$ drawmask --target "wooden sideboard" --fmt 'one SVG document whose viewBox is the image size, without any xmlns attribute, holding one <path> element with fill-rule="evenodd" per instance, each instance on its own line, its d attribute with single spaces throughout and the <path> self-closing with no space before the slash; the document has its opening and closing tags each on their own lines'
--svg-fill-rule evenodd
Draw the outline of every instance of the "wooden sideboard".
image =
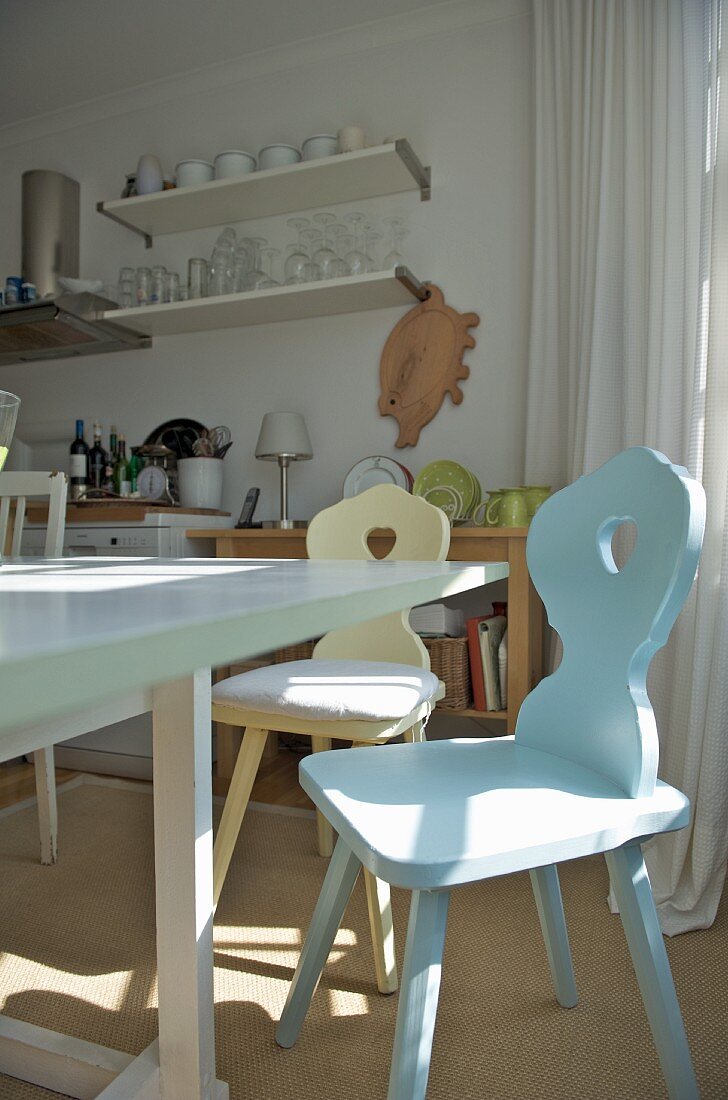
<svg viewBox="0 0 728 1100">
<path fill-rule="evenodd" d="M 460 561 L 507 561 L 509 565 L 508 592 L 508 709 L 500 712 L 484 712 L 471 709 L 442 711 L 450 715 L 505 722 L 505 732 L 514 732 L 517 713 L 524 698 L 543 675 L 544 608 L 530 580 L 526 562 L 526 539 L 529 528 L 504 528 L 456 527 L 452 530 L 448 559 Z M 306 556 L 305 529 L 223 529 L 191 529 L 186 532 L 189 538 L 215 539 L 217 558 L 301 558 Z M 218 736 L 218 775 L 226 776 L 236 753 Z M 368 543 L 376 557 L 382 557 L 392 544 L 392 535 L 374 533 Z"/>
</svg>

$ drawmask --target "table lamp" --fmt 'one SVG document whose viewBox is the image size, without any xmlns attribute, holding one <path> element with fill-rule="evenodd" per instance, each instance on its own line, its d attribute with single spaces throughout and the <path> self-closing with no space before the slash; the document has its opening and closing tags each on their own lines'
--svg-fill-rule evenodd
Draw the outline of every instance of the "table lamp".
<svg viewBox="0 0 728 1100">
<path fill-rule="evenodd" d="M 255 451 L 256 458 L 268 461 L 277 461 L 280 469 L 280 503 L 281 519 L 273 522 L 269 526 L 286 529 L 306 525 L 301 521 L 294 521 L 288 518 L 288 467 L 292 461 L 308 460 L 314 456 L 304 417 L 300 414 L 289 412 L 272 412 L 264 415 Z"/>
</svg>

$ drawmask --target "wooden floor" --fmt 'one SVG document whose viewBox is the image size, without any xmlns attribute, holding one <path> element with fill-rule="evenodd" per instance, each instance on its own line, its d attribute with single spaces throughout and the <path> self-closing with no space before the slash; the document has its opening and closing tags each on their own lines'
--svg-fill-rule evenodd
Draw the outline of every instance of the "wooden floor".
<svg viewBox="0 0 728 1100">
<path fill-rule="evenodd" d="M 308 809 L 313 808 L 312 804 L 300 787 L 297 776 L 300 754 L 282 748 L 276 758 L 262 763 L 251 794 L 251 800 L 276 805 Z M 0 763 L 0 809 L 18 803 L 35 796 L 35 781 L 33 765 L 25 762 Z M 70 770 L 56 769 L 56 782 L 58 787 L 80 773 Z M 213 790 L 215 794 L 226 795 L 228 786 L 227 781 L 213 777 Z"/>
</svg>

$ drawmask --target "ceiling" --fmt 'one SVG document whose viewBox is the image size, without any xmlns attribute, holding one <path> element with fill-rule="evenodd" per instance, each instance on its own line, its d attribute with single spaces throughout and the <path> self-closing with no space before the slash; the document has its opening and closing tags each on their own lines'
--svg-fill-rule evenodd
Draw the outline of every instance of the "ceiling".
<svg viewBox="0 0 728 1100">
<path fill-rule="evenodd" d="M 46 113 L 282 45 L 434 5 L 431 0 L 22 0 L 0 0 L 0 127 Z"/>
</svg>

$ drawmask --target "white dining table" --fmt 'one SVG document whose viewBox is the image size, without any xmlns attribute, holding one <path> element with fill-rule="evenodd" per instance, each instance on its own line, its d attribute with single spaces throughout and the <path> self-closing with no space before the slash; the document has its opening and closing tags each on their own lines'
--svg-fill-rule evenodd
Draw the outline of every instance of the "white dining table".
<svg viewBox="0 0 728 1100">
<path fill-rule="evenodd" d="M 211 668 L 322 634 L 332 629 L 475 588 L 507 576 L 507 563 L 305 561 L 212 559 L 7 559 L 0 568 L 0 760 L 6 760 L 133 714 L 153 712 L 154 822 L 159 1036 L 137 1057 L 0 1015 L 0 1072 L 73 1096 L 109 1100 L 225 1100 L 229 1086 L 216 1079 L 213 1013 L 212 772 L 210 705 Z"/>
</svg>

